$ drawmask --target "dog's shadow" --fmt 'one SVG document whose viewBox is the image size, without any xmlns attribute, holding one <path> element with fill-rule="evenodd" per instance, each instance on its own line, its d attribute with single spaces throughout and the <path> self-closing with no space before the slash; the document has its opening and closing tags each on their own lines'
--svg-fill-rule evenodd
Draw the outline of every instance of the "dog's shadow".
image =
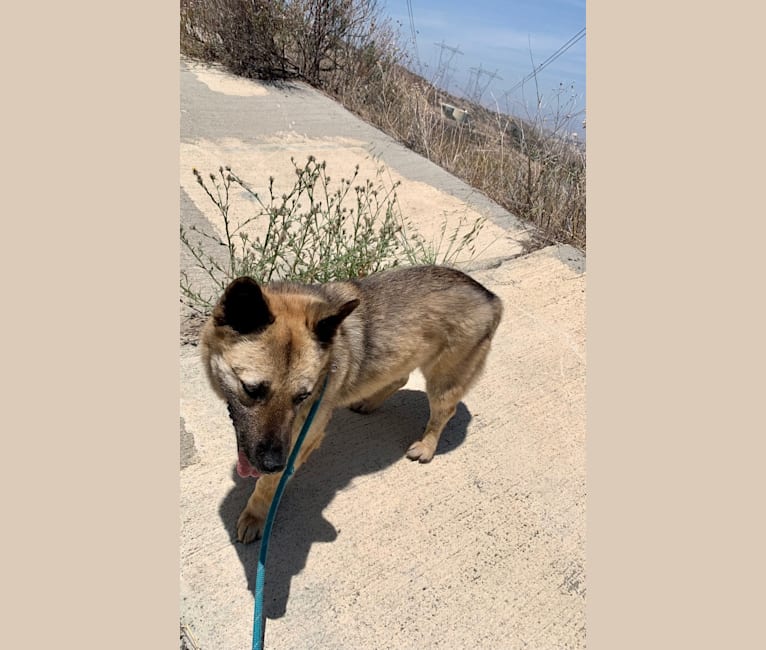
<svg viewBox="0 0 766 650">
<path fill-rule="evenodd" d="M 361 415 L 342 409 L 335 411 L 322 445 L 294 475 L 285 490 L 271 534 L 264 595 L 264 612 L 268 618 L 279 618 L 285 614 L 292 577 L 304 570 L 313 542 L 333 542 L 337 537 L 337 531 L 322 515 L 323 510 L 332 500 L 337 492 L 347 486 L 355 477 L 376 472 L 402 460 L 408 446 L 422 435 L 429 413 L 427 397 L 423 391 L 399 390 L 373 414 Z M 243 565 L 250 590 L 254 592 L 260 543 L 243 544 L 236 541 L 236 522 L 254 487 L 253 479 L 241 479 L 233 466 L 234 486 L 221 503 L 219 514 Z M 464 442 L 471 414 L 462 402 L 440 437 L 436 455 L 448 453 Z"/>
</svg>

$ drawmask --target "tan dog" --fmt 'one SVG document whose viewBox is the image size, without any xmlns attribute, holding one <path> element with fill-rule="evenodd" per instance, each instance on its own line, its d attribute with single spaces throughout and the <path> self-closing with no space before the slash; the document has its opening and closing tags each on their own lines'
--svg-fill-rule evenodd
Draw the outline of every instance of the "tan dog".
<svg viewBox="0 0 766 650">
<path fill-rule="evenodd" d="M 427 266 L 386 271 L 360 280 L 314 285 L 279 283 L 260 286 L 251 278 L 238 278 L 228 286 L 200 335 L 203 360 L 212 387 L 226 403 L 236 432 L 238 453 L 237 472 L 244 477 L 257 477 L 255 489 L 237 522 L 238 540 L 247 543 L 259 537 L 281 473 L 309 409 L 329 373 L 325 394 L 296 461 L 296 468 L 319 446 L 334 408 L 347 406 L 364 413 L 372 412 L 407 382 L 410 373 L 418 367 L 424 376 L 431 414 L 422 438 L 408 447 L 407 457 L 424 463 L 432 460 L 440 435 L 464 395 L 481 371 L 503 311 L 500 299 L 464 273 L 447 267 Z"/>
</svg>

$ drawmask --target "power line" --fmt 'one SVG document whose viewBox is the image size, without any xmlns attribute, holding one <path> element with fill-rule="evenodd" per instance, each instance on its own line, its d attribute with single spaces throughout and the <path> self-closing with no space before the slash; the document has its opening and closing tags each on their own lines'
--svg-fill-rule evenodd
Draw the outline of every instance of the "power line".
<svg viewBox="0 0 766 650">
<path fill-rule="evenodd" d="M 414 22 L 414 18 L 411 0 L 407 0 L 407 5 L 408 11 L 411 30 L 412 40 L 416 59 L 418 63 L 418 67 L 420 67 L 420 61 L 417 44 L 417 39 L 415 26 Z"/>
<path fill-rule="evenodd" d="M 583 28 L 543 62 L 530 73 L 504 93 L 506 96 L 512 93 L 532 78 L 551 63 L 584 37 L 586 32 L 586 28 Z"/>
<path fill-rule="evenodd" d="M 532 78 L 543 69 L 555 60 L 585 36 L 586 29 L 584 28 L 570 39 L 555 52 L 551 55 L 542 63 L 520 81 L 515 84 L 512 88 L 506 91 L 506 95 L 513 93 L 517 89 Z"/>
</svg>

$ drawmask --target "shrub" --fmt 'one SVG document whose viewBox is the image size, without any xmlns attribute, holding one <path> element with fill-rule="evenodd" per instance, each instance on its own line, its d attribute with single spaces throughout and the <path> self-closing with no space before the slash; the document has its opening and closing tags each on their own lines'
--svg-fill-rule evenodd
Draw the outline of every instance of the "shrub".
<svg viewBox="0 0 766 650">
<path fill-rule="evenodd" d="M 439 242 L 427 242 L 401 213 L 396 196 L 396 185 L 385 187 L 379 170 L 377 181 L 358 181 L 358 165 L 351 177 L 333 185 L 324 161 L 319 163 L 312 155 L 302 167 L 292 160 L 296 175 L 295 184 L 289 192 L 281 194 L 275 191 L 273 177 L 269 179 L 268 196 L 264 199 L 228 167 L 221 167 L 206 180 L 198 170 L 194 170 L 197 181 L 221 214 L 224 236 L 206 234 L 194 226 L 188 229 L 180 227 L 181 242 L 195 259 L 196 265 L 213 283 L 216 295 L 205 295 L 184 272 L 181 281 L 182 302 L 198 313 L 209 313 L 218 296 L 233 278 L 245 275 L 264 283 L 275 279 L 311 283 L 357 278 L 400 265 L 451 263 L 463 252 L 474 252 L 473 246 L 484 222 L 480 220 L 465 228 L 462 223 L 447 236 L 446 220 L 443 224 Z M 242 220 L 235 220 L 229 211 L 232 186 L 240 188 L 253 198 L 257 207 L 255 214 Z M 222 263 L 207 251 L 205 240 L 215 247 L 226 247 L 226 262 Z M 190 231 L 198 234 L 196 243 L 190 237 Z"/>
</svg>

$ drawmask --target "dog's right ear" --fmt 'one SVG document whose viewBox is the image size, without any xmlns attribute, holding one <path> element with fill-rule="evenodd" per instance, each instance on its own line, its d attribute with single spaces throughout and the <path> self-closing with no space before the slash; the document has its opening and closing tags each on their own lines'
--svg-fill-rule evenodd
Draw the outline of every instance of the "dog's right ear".
<svg viewBox="0 0 766 650">
<path fill-rule="evenodd" d="M 265 328 L 274 321 L 274 317 L 271 313 L 259 285 L 250 277 L 240 277 L 231 282 L 216 306 L 213 312 L 214 323 L 218 326 L 228 326 L 241 334 L 249 334 Z"/>
<path fill-rule="evenodd" d="M 315 324 L 314 329 L 315 334 L 320 343 L 325 344 L 331 344 L 340 325 L 347 316 L 352 313 L 360 303 L 360 299 L 354 299 L 345 303 L 339 307 L 332 313 L 324 317 Z"/>
</svg>

